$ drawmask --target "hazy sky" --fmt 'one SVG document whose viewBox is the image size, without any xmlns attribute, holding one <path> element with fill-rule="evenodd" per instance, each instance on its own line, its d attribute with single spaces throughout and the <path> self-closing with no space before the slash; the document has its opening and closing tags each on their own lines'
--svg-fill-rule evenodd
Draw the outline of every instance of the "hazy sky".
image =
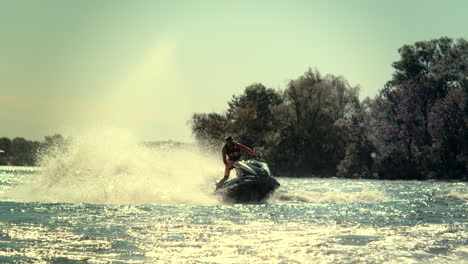
<svg viewBox="0 0 468 264">
<path fill-rule="evenodd" d="M 190 129 L 187 122 L 194 112 L 224 111 L 231 96 L 242 92 L 246 86 L 258 81 L 271 88 L 284 89 L 289 80 L 296 78 L 312 67 L 324 73 L 343 75 L 352 84 L 361 86 L 361 97 L 374 96 L 392 74 L 391 63 L 399 58 L 397 51 L 402 45 L 444 36 L 468 39 L 468 1 L 379 1 L 375 0 L 309 1 L 121 1 L 64 1 L 38 1 L 0 0 L 0 136 L 20 136 L 35 140 L 56 132 L 86 127 L 109 126 L 128 129 L 144 140 L 170 139 L 192 141 Z"/>
</svg>

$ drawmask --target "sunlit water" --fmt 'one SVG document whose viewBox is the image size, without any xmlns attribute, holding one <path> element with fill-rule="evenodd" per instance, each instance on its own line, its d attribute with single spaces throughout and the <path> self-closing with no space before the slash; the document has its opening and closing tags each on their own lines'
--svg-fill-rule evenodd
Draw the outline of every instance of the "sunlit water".
<svg viewBox="0 0 468 264">
<path fill-rule="evenodd" d="M 113 130 L 75 136 L 72 144 L 64 150 L 42 155 L 41 168 L 0 167 L 0 263 L 463 263 L 468 261 L 467 184 L 462 182 L 377 181 L 365 180 L 317 179 L 295 179 L 278 177 L 281 188 L 266 202 L 255 204 L 224 204 L 212 194 L 215 181 L 221 178 L 223 170 L 219 155 L 213 157 L 196 149 L 163 146 L 157 149 L 144 148 L 132 135 Z"/>
<path fill-rule="evenodd" d="M 460 263 L 468 261 L 467 198 L 467 183 L 322 179 L 300 179 L 278 178 L 282 185 L 279 191 L 265 203 L 229 205 L 220 203 L 216 198 L 205 202 L 196 199 L 194 203 L 181 202 L 169 203 L 108 203 L 104 200 L 99 203 L 79 202 L 21 201 L 21 197 L 8 197 L 22 183 L 34 182 L 43 172 L 39 169 L 0 167 L 0 263 L 212 263 Z"/>
</svg>

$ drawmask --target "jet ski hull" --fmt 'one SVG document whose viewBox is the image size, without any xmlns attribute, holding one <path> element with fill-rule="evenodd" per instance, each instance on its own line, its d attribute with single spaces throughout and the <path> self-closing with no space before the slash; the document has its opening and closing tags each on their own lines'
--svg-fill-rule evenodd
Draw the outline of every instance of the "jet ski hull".
<svg viewBox="0 0 468 264">
<path fill-rule="evenodd" d="M 251 202 L 261 201 L 267 199 L 280 185 L 276 179 L 272 177 L 262 177 L 254 176 L 248 175 L 250 176 L 245 176 L 234 179 L 223 184 L 220 188 L 216 190 L 216 193 L 221 195 L 225 201 L 230 202 L 238 203 Z"/>
</svg>

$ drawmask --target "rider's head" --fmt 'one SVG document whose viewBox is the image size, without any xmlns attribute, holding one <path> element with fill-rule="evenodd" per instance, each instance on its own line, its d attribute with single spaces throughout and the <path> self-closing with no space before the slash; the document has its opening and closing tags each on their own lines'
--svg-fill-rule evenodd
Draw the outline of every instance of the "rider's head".
<svg viewBox="0 0 468 264">
<path fill-rule="evenodd" d="M 232 147 L 234 145 L 234 141 L 232 137 L 232 135 L 231 137 L 230 135 L 226 137 L 225 140 L 226 145 L 229 145 L 227 146 Z"/>
</svg>

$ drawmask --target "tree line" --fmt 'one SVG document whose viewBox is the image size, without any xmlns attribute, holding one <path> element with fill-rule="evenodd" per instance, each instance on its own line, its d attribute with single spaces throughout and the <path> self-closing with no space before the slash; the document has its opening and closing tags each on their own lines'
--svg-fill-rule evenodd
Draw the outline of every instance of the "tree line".
<svg viewBox="0 0 468 264">
<path fill-rule="evenodd" d="M 69 149 L 74 140 L 74 137 L 65 137 L 60 134 L 55 134 L 53 135 L 44 137 L 43 141 L 28 140 L 21 137 L 16 137 L 12 139 L 5 137 L 0 137 L 0 165 L 17 166 L 39 166 L 41 163 L 41 158 L 48 158 L 63 154 Z M 155 150 L 170 150 L 192 148 L 191 144 L 184 143 L 171 140 L 165 140 L 163 141 L 148 141 L 140 142 L 140 145 L 147 148 Z"/>
<path fill-rule="evenodd" d="M 5 137 L 0 137 L 0 165 L 21 166 L 33 166 L 37 165 L 39 157 L 55 148 L 61 148 L 67 145 L 67 140 L 61 134 L 56 134 L 51 136 L 46 136 L 43 141 L 28 140 L 21 137 L 16 137 L 12 139 Z"/>
<path fill-rule="evenodd" d="M 233 135 L 238 141 L 251 147 L 267 161 L 277 174 L 287 176 L 333 176 L 349 178 L 404 179 L 468 179 L 468 42 L 463 39 L 454 40 L 446 37 L 402 46 L 399 50 L 400 59 L 393 63 L 394 74 L 374 98 L 359 99 L 359 86 L 351 86 L 344 77 L 331 74 L 323 75 L 317 70 L 310 69 L 301 76 L 289 82 L 284 90 L 276 90 L 257 83 L 247 86 L 242 94 L 233 96 L 228 102 L 227 110 L 222 113 L 194 113 L 190 122 L 193 133 L 198 142 L 207 149 L 219 151 L 225 135 Z"/>
</svg>

